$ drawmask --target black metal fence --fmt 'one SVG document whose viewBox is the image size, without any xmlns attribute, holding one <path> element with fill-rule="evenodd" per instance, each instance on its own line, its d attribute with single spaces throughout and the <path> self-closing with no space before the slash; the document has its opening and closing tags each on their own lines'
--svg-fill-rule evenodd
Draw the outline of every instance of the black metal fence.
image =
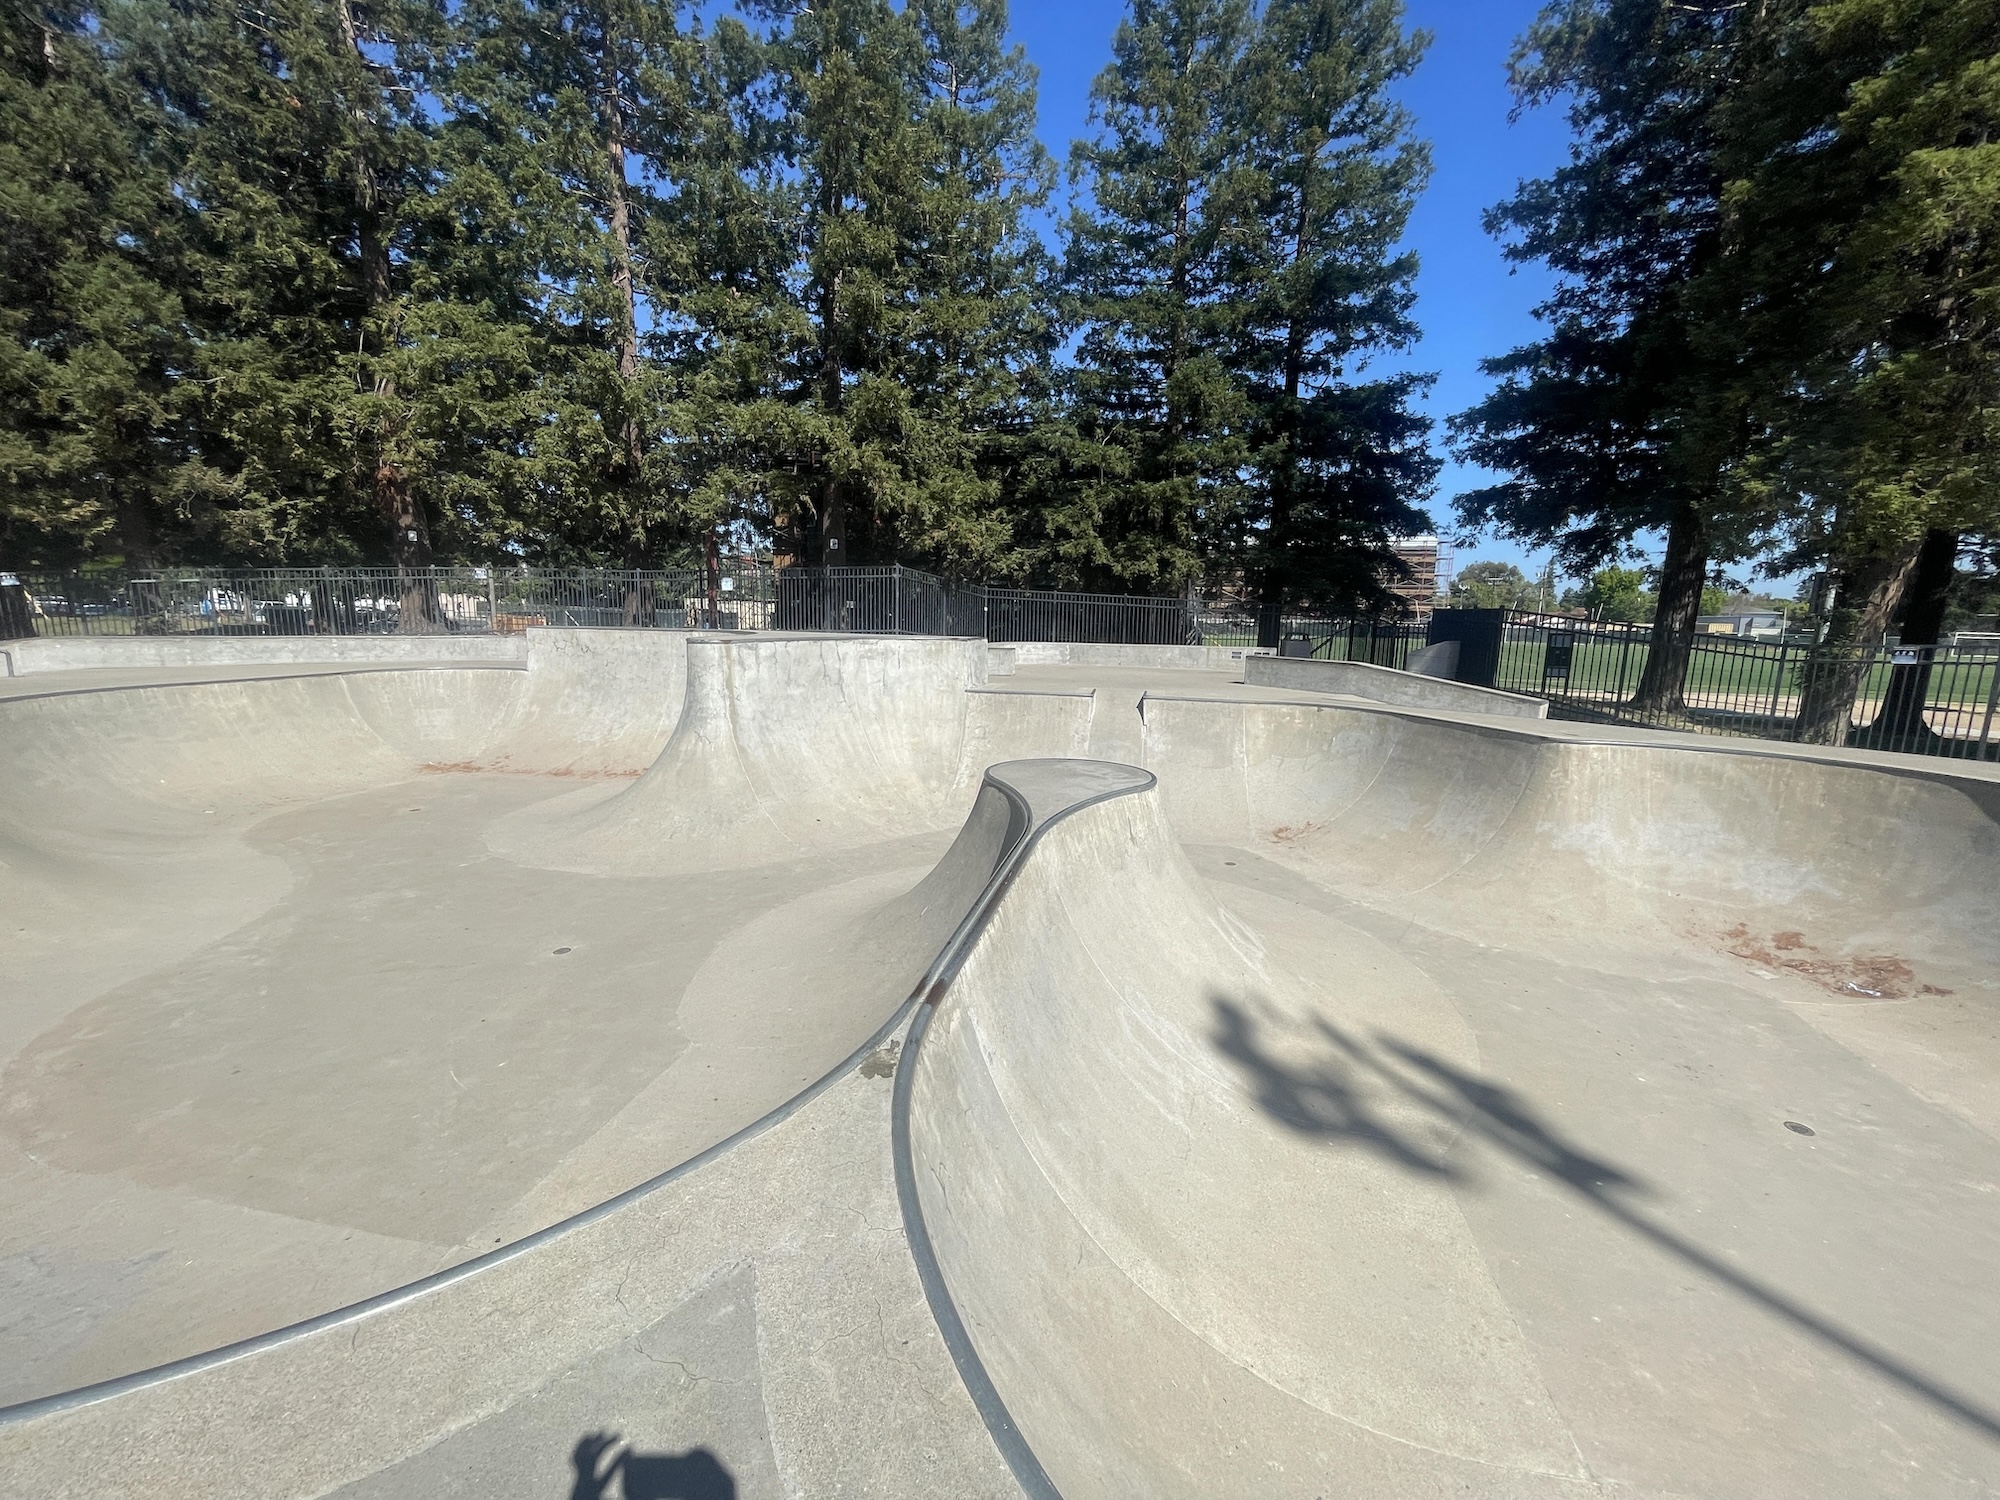
<svg viewBox="0 0 2000 1500">
<path fill-rule="evenodd" d="M 1426 626 L 1416 623 L 1360 617 L 1287 616 L 1280 621 L 1278 655 L 1364 662 L 1403 670 L 1410 656 L 1427 644 Z M 1203 611 L 1198 618 L 1200 637 L 1204 644 L 1255 647 L 1258 635 L 1256 614 L 1240 611 Z"/>
<path fill-rule="evenodd" d="M 1509 616 L 1502 634 L 1494 687 L 1546 697 L 1556 717 L 1793 741 L 1813 736 L 1815 713 L 1833 717 L 1822 737 L 1860 746 L 1959 758 L 2000 757 L 2000 643 L 1835 649 L 1807 641 L 1760 641 L 1720 635 L 1696 635 L 1680 680 L 1642 697 L 1641 690 L 1652 647 L 1650 627 Z"/>
<path fill-rule="evenodd" d="M 1084 642 L 1156 645 L 1202 644 L 1202 637 L 1192 601 L 1180 596 L 1121 596 L 989 587 L 973 591 L 983 597 L 984 635 L 994 642 Z"/>
</svg>

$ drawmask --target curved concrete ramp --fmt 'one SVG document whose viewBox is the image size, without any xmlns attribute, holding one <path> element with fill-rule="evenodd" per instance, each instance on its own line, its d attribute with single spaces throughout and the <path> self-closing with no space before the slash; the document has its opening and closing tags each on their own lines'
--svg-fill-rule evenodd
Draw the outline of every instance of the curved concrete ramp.
<svg viewBox="0 0 2000 1500">
<path fill-rule="evenodd" d="M 1511 948 L 1590 946 L 1599 962 L 1653 964 L 1663 955 L 1735 953 L 1857 998 L 1906 998 L 1924 989 L 1982 985 L 2000 970 L 2000 925 L 1992 876 L 2000 867 L 2000 780 L 1946 761 L 1841 759 L 1748 742 L 1664 736 L 1582 740 L 1327 705 L 1231 703 L 1149 696 L 1143 705 L 1146 764 L 1157 771 L 1175 828 L 1190 841 L 1254 845 L 1331 888 L 1405 910 L 1426 925 Z"/>
<path fill-rule="evenodd" d="M 728 1481 L 739 1495 L 1933 1497 L 2000 1490 L 2000 1029 L 2000 775 L 1989 768 L 1464 716 L 1252 687 L 1222 670 L 1025 664 L 995 692 L 976 644 L 566 633 L 489 660 L 108 665 L 0 683 L 0 1400 L 49 1396 L 0 1413 L 0 1493 L 398 1497 L 663 1493 Z"/>
<path fill-rule="evenodd" d="M 1062 1495 L 1320 1493 L 1336 1477 L 1354 1494 L 1583 1493 L 1584 1472 L 1517 1327 L 1450 1195 L 1449 1125 L 1393 1102 L 1352 1122 L 1372 1148 L 1341 1160 L 1270 1114 L 1271 1100 L 1245 1088 L 1232 1057 L 1252 1019 L 1310 1002 L 1268 965 L 1255 935 L 1227 921 L 1187 862 L 1153 797 L 1138 795 L 1090 809 L 1055 827 L 1013 885 L 916 1052 L 909 1118 L 918 1195 L 945 1280 L 999 1391 Z M 1463 1067 L 1477 1059 L 1464 1025 L 1436 991 L 1412 982 L 1399 998 L 1408 1036 Z"/>
<path fill-rule="evenodd" d="M 571 870 L 668 873 L 745 868 L 954 827 L 964 815 L 987 767 L 1026 755 L 1081 751 L 1088 741 L 1092 696 L 985 693 L 986 648 L 983 641 L 846 637 L 697 638 L 688 641 L 685 697 L 673 736 L 641 779 L 608 800 L 590 793 L 526 811 L 495 829 L 494 848 L 524 863 Z"/>
<path fill-rule="evenodd" d="M 913 1192 L 952 1307 L 1027 1449 L 1067 1500 L 1119 1495 L 1944 1495 L 2000 1485 L 2000 1310 L 1982 1288 L 2000 1257 L 2000 1196 L 1993 1192 L 1998 839 L 1991 778 L 1660 743 L 1588 744 L 1338 708 L 1147 699 L 1145 744 L 1161 787 L 1067 817 L 1024 868 L 907 1061 Z"/>
<path fill-rule="evenodd" d="M 678 1167 L 570 1220 L 429 1279 L 316 1320 L 170 1366 L 0 1412 L 0 1471 L 12 1492 L 50 1496 L 99 1494 L 108 1463 L 139 1493 L 391 1496 L 556 1492 L 572 1464 L 580 1424 L 622 1423 L 626 1436 L 703 1434 L 724 1453 L 743 1493 L 1013 1494 L 1007 1470 L 953 1371 L 901 1242 L 889 1156 L 891 1078 L 899 1009 L 862 1050 L 779 1110 Z M 1002 766 L 986 779 L 962 830 L 930 876 L 876 917 L 874 936 L 916 959 L 903 984 L 912 996 L 934 992 L 968 947 L 1039 825 Z M 1148 783 L 1142 773 L 1069 762 L 1019 767 L 1045 821 L 1052 786 L 1077 804 Z"/>
</svg>

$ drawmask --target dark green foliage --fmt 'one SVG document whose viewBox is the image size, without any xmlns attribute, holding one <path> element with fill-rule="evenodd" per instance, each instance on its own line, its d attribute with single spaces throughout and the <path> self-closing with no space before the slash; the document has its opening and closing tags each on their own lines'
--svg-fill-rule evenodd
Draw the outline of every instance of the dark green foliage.
<svg viewBox="0 0 2000 1500">
<path fill-rule="evenodd" d="M 1088 200 L 1073 209 L 1066 224 L 1067 276 L 1082 333 L 1075 384 L 1079 436 L 1096 450 L 1094 472 L 1085 469 L 1052 531 L 1077 582 L 1144 591 L 1171 591 L 1198 575 L 1204 550 L 1230 533 L 1243 503 L 1254 413 L 1224 358 L 1229 286 L 1220 242 L 1225 215 L 1215 198 L 1222 179 L 1240 157 L 1231 103 L 1253 22 L 1248 0 L 1137 0 L 1114 38 L 1114 60 L 1092 87 L 1097 137 L 1072 149 L 1072 173 Z"/>
<path fill-rule="evenodd" d="M 10 0 L 0 11 L 0 488 L 0 555 L 14 566 L 58 566 L 109 553 L 148 565 L 177 511 L 196 508 L 225 481 L 203 462 L 200 426 L 191 416 L 187 378 L 196 353 L 180 292 L 189 281 L 191 215 L 171 190 L 180 138 L 172 122 L 108 62 L 104 40 L 91 34 L 87 6 Z"/>
<path fill-rule="evenodd" d="M 1405 36 L 1394 0 L 1275 0 L 1259 16 L 1242 0 L 1138 0 L 1093 91 L 1097 137 L 1074 148 L 1072 168 L 1089 200 L 1072 211 L 1067 234 L 1068 275 L 1078 324 L 1076 476 L 1050 537 L 1061 571 L 1112 586 L 1172 589 L 1222 558 L 1252 575 L 1268 604 L 1386 608 L 1390 537 L 1424 530 L 1428 520 L 1414 505 L 1436 472 L 1423 441 L 1428 424 L 1409 408 L 1421 378 L 1365 379 L 1368 355 L 1408 344 L 1413 258 L 1394 252 L 1428 159 L 1386 91 L 1414 65 L 1423 43 Z"/>
<path fill-rule="evenodd" d="M 2000 7 L 1991 0 L 1827 0 L 1778 8 L 1767 27 L 1765 68 L 1729 121 L 1734 279 L 1755 315 L 1768 392 L 1762 410 L 1769 431 L 1759 469 L 1795 563 L 1827 563 L 1846 576 L 1848 606 L 1872 617 L 1862 634 L 1878 632 L 1896 601 L 1879 593 L 1900 574 L 1930 529 L 1992 537 L 2000 528 L 2000 82 Z M 1856 626 L 1842 607 L 1835 628 L 1845 636 Z"/>
<path fill-rule="evenodd" d="M 1014 449 L 1052 334 L 1036 293 L 1040 254 L 1023 221 L 1048 193 L 1048 169 L 1033 136 L 1033 76 L 1021 53 L 1004 47 L 1004 10 L 993 1 L 922 0 L 898 12 L 881 0 L 836 0 L 786 17 L 768 41 L 774 95 L 768 123 L 783 169 L 765 193 L 801 258 L 786 271 L 787 315 L 768 324 L 766 397 L 746 413 L 766 458 L 758 476 L 781 547 L 820 563 L 914 560 L 961 577 L 1001 567 L 1010 537 L 1002 495 L 1022 458 Z"/>
<path fill-rule="evenodd" d="M 1488 213 L 1488 228 L 1506 239 L 1510 259 L 1545 262 L 1558 275 L 1557 290 L 1537 312 L 1550 327 L 1545 338 L 1485 364 L 1500 383 L 1487 399 L 1452 422 L 1460 456 L 1509 477 L 1456 499 L 1461 524 L 1552 547 L 1572 572 L 1598 568 L 1620 556 L 1639 532 L 1666 531 L 1669 543 L 1656 610 L 1657 640 L 1639 696 L 1658 708 L 1673 703 L 1710 556 L 1744 554 L 1753 528 L 1742 516 L 1740 462 L 1750 437 L 1740 376 L 1742 327 L 1701 280 L 1721 255 L 1725 189 L 1716 116 L 1740 84 L 1747 9 L 1728 0 L 1665 4 L 1658 0 L 1557 0 L 1517 45 L 1512 80 L 1523 108 L 1565 99 L 1576 138 L 1570 163 Z"/>
<path fill-rule="evenodd" d="M 1843 739 L 1860 671 L 1850 647 L 1876 644 L 1899 609 L 1935 616 L 1952 545 L 2000 532 L 2000 93 L 1994 86 L 2000 14 L 1992 0 L 1763 0 L 1750 5 L 1627 0 L 1560 0 L 1523 40 L 1515 76 L 1525 105 L 1567 95 L 1578 136 L 1571 165 L 1496 210 L 1492 227 L 1515 236 L 1509 253 L 1549 263 L 1562 277 L 1544 341 L 1488 364 L 1501 386 L 1454 425 L 1461 453 L 1510 477 L 1459 499 L 1461 520 L 1556 548 L 1573 568 L 1612 559 L 1642 529 L 1668 531 L 1655 641 L 1639 696 L 1650 707 L 1672 707 L 1706 562 L 1763 554 L 1776 568 L 1823 567 L 1838 585 L 1824 623 L 1833 668 L 1810 674 L 1799 731 L 1807 739 Z"/>
<path fill-rule="evenodd" d="M 1031 230 L 1055 176 L 1034 134 L 1034 77 L 997 0 L 838 0 L 718 18 L 648 0 L 120 0 L 34 7 L 12 0 L 5 39 L 0 226 L 12 274 L 0 297 L 6 561 L 394 561 L 410 578 L 433 557 L 636 566 L 688 560 L 746 540 L 810 562 L 914 562 L 952 575 L 1166 590 L 1222 566 L 1297 604 L 1380 604 L 1386 537 L 1425 525 L 1414 505 L 1433 473 L 1411 378 L 1369 378 L 1368 357 L 1408 343 L 1411 263 L 1394 249 L 1426 162 L 1386 92 L 1416 59 L 1393 0 L 1185 0 L 1138 6 L 1097 89 L 1101 137 L 1076 155 L 1084 187 L 1058 266 Z"/>
<path fill-rule="evenodd" d="M 1428 168 L 1428 154 L 1388 90 L 1415 67 L 1427 38 L 1404 36 L 1397 0 L 1270 0 L 1245 59 L 1236 99 L 1244 154 L 1228 180 L 1230 230 L 1223 247 L 1235 318 L 1224 355 L 1247 391 L 1253 411 L 1256 480 L 1242 514 L 1243 561 L 1269 611 L 1308 607 L 1332 611 L 1389 612 L 1397 602 L 1384 586 L 1401 572 L 1388 543 L 1431 527 L 1414 502 L 1428 493 L 1438 467 L 1425 442 L 1430 424 L 1410 407 L 1429 381 L 1413 375 L 1366 378 L 1369 356 L 1412 344 L 1415 256 L 1396 248 Z"/>
</svg>

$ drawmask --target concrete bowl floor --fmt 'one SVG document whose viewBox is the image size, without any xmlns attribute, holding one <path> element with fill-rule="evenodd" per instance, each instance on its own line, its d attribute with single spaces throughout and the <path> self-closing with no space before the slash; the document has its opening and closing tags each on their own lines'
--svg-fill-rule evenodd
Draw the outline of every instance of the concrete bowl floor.
<svg viewBox="0 0 2000 1500">
<path fill-rule="evenodd" d="M 0 1404 L 122 1375 L 351 1304 L 552 1226 L 724 1140 L 821 1080 L 893 1017 L 986 878 L 1005 815 L 981 772 L 1026 754 L 1118 761 L 1155 775 L 1065 817 L 1007 880 L 916 1048 L 892 1041 L 795 1116 L 622 1213 L 373 1324 L 0 1429 L 0 1490 L 84 1495 L 124 1462 L 147 1494 L 725 1494 L 1960 1496 L 2000 1489 L 2000 781 L 1991 769 L 1406 710 L 1242 683 L 1240 671 L 1044 665 L 988 681 L 977 643 L 655 640 L 645 633 L 540 632 L 520 662 L 109 667 L 0 682 Z M 968 1347 L 939 1334 L 908 1236 L 921 1238 Z M 888 1077 L 906 1093 L 910 1180 L 898 1224 Z M 1024 1471 L 975 1394 L 984 1379 L 1034 1458 Z"/>
<path fill-rule="evenodd" d="M 237 857 L 268 869 L 257 912 L 214 941 L 107 988 L 17 1047 L 0 1080 L 0 1400 L 17 1401 L 177 1358 L 362 1299 L 577 1212 L 720 1140 L 791 1097 L 858 1046 L 903 1000 L 872 955 L 846 949 L 868 914 L 920 881 L 944 845 L 923 837 L 799 863 L 689 877 L 612 877 L 527 869 L 487 852 L 481 833 L 499 815 L 576 789 L 572 782 L 538 777 L 443 773 L 275 814 L 245 830 Z M 139 945 L 172 947 L 172 902 L 154 920 L 139 901 L 124 917 Z M 103 915 L 81 891 L 54 945 L 87 948 Z"/>
</svg>

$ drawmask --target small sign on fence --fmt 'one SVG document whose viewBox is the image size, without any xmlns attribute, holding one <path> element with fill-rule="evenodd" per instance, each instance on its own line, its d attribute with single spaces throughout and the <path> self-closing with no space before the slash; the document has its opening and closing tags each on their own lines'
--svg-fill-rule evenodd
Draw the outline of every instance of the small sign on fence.
<svg viewBox="0 0 2000 1500">
<path fill-rule="evenodd" d="M 1544 681 L 1559 680 L 1567 681 L 1570 675 L 1574 648 L 1574 633 L 1565 631 L 1548 631 L 1546 638 L 1543 677 Z"/>
</svg>

